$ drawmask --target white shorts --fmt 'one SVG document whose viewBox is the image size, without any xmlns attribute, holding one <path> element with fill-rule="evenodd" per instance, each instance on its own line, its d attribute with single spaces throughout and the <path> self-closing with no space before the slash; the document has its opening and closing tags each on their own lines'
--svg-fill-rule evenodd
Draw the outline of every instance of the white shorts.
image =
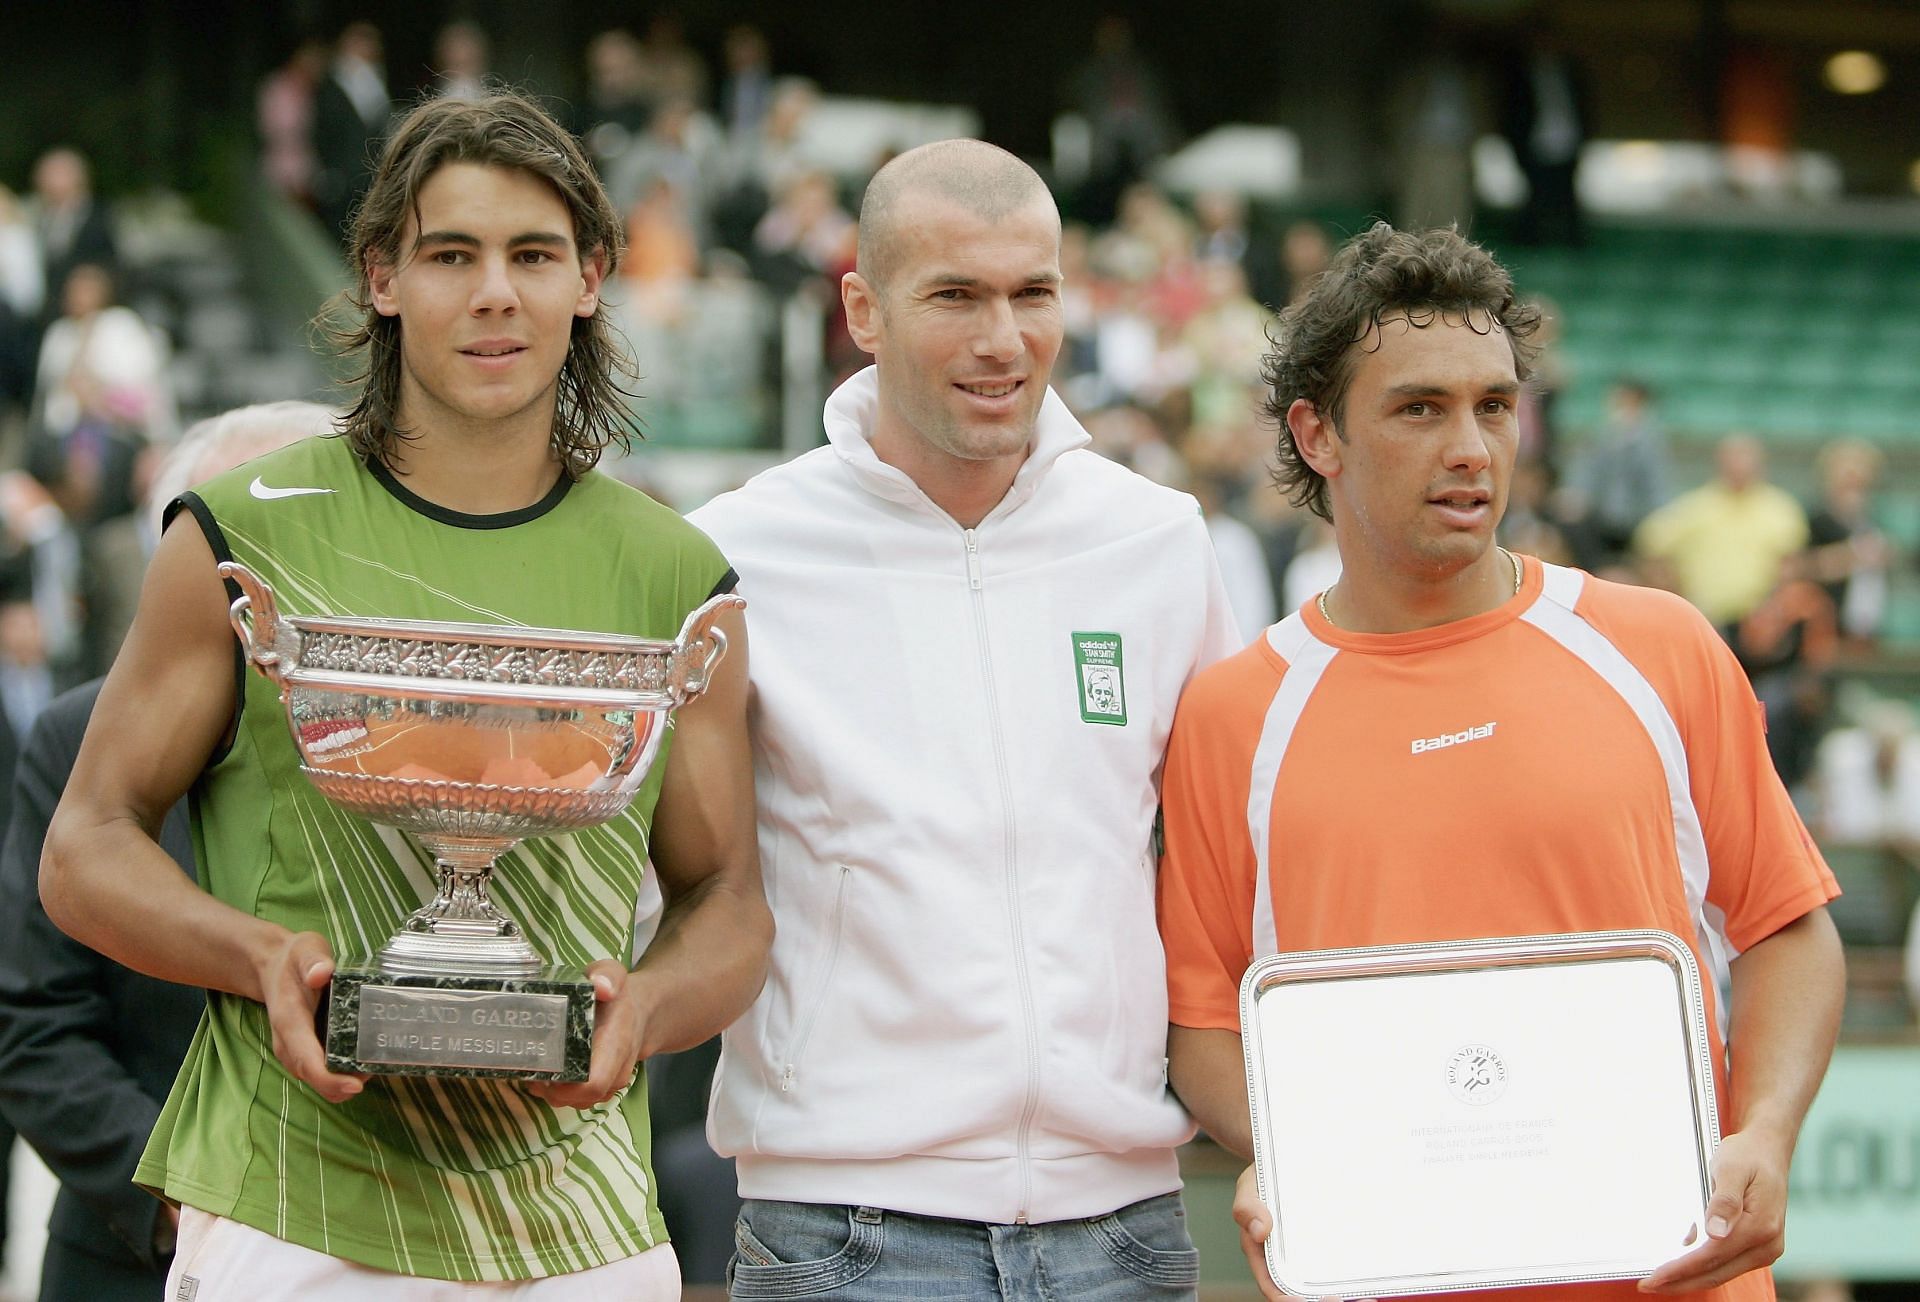
<svg viewBox="0 0 1920 1302">
<path fill-rule="evenodd" d="M 163 1296 L 166 1302 L 276 1302 L 280 1299 L 298 1299 L 302 1302 L 677 1302 L 681 1295 L 680 1273 L 672 1245 L 663 1243 L 638 1255 L 587 1270 L 536 1279 L 474 1283 L 404 1275 L 354 1263 L 279 1239 L 253 1227 L 191 1207 L 182 1206 L 176 1252 Z"/>
</svg>

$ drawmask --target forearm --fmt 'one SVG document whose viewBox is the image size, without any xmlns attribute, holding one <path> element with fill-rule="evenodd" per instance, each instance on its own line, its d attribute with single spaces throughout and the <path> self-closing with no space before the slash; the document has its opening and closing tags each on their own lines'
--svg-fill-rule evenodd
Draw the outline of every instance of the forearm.
<svg viewBox="0 0 1920 1302">
<path fill-rule="evenodd" d="M 1198 1124 L 1213 1140 L 1245 1160 L 1251 1160 L 1253 1150 L 1242 1038 L 1237 1032 L 1170 1025 L 1168 1038 L 1169 1080 L 1174 1092 Z"/>
<path fill-rule="evenodd" d="M 1813 911 L 1750 948 L 1731 964 L 1729 1072 L 1732 1086 L 1731 1130 L 1763 1137 L 1789 1154 L 1828 1064 L 1837 1037 L 1844 998 L 1844 960 L 1839 939 L 1824 908 Z"/>
<path fill-rule="evenodd" d="M 62 804 L 49 829 L 40 870 L 41 895 L 49 916 L 66 934 L 131 969 L 167 981 L 262 999 L 262 971 L 290 936 L 285 928 L 236 910 L 195 885 L 132 817 L 102 817 Z"/>
<path fill-rule="evenodd" d="M 659 933 L 632 971 L 642 999 L 640 1057 L 684 1050 L 704 1042 L 738 1018 L 758 995 L 764 981 L 774 925 L 755 874 L 721 874 L 705 880 L 672 901 L 664 913 Z"/>
</svg>

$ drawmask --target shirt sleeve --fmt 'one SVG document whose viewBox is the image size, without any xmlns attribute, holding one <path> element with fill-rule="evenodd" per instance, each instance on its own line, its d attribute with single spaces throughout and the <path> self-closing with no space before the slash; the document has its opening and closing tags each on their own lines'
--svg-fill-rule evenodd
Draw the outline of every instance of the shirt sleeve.
<svg viewBox="0 0 1920 1302">
<path fill-rule="evenodd" d="M 1271 684 L 1263 696 L 1246 682 L 1257 662 L 1248 651 L 1198 677 L 1182 701 L 1173 727 L 1163 785 L 1165 849 L 1158 885 L 1160 927 L 1167 960 L 1170 1021 L 1182 1026 L 1239 1031 L 1238 987 L 1251 961 L 1256 864 L 1246 818 L 1250 769 L 1262 716 L 1251 702 L 1271 695 Z"/>
</svg>

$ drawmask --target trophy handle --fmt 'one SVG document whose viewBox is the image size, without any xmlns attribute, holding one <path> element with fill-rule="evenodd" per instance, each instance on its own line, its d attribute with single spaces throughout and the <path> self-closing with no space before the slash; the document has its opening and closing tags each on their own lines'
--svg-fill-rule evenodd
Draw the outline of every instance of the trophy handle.
<svg viewBox="0 0 1920 1302">
<path fill-rule="evenodd" d="M 216 566 L 220 576 L 237 584 L 244 593 L 229 606 L 229 619 L 249 661 L 262 673 L 275 682 L 284 684 L 284 674 L 280 667 L 280 656 L 275 647 L 280 620 L 274 595 L 270 586 L 246 566 L 229 560 Z"/>
<path fill-rule="evenodd" d="M 746 601 L 733 593 L 711 598 L 687 617 L 677 638 L 675 655 L 676 667 L 672 689 L 677 705 L 696 698 L 707 690 L 713 673 L 725 656 L 728 646 L 726 634 L 716 625 L 719 616 L 723 611 L 746 608 Z"/>
</svg>

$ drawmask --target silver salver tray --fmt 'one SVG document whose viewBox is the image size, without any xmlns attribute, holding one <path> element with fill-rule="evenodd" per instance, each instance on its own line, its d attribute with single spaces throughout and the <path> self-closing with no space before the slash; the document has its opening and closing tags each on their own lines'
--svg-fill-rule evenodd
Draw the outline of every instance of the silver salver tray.
<svg viewBox="0 0 1920 1302">
<path fill-rule="evenodd" d="M 1687 945 L 1667 932 L 1646 929 L 1284 954 L 1255 962 L 1241 982 L 1241 1013 L 1259 1194 L 1273 1218 L 1266 1259 L 1276 1284 L 1290 1295 L 1372 1297 L 1642 1277 L 1687 1249 L 1710 1193 L 1709 1162 L 1720 1135 L 1699 969 Z"/>
</svg>

